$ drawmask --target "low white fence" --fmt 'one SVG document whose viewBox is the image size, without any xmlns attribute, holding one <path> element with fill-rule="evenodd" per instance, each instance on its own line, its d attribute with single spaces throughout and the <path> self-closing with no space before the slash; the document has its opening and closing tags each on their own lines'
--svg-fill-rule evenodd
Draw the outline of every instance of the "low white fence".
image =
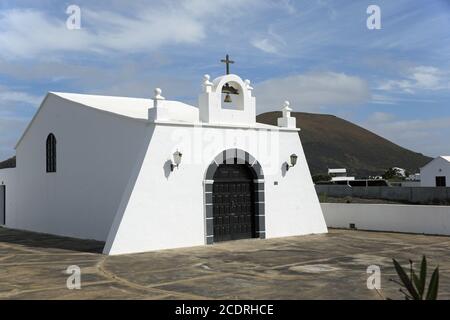
<svg viewBox="0 0 450 320">
<path fill-rule="evenodd" d="M 327 226 L 333 228 L 350 228 L 352 223 L 356 229 L 364 230 L 385 231 L 438 235 L 450 235 L 450 206 L 409 205 L 373 204 L 357 204 L 335 203 L 322 203 L 321 205 Z"/>
</svg>

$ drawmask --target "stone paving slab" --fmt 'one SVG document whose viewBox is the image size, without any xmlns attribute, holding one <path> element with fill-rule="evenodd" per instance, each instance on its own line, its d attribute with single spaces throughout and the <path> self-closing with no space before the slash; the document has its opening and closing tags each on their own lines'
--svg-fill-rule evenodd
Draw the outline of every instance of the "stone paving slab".
<svg viewBox="0 0 450 320">
<path fill-rule="evenodd" d="M 403 298 L 398 291 L 398 285 L 388 280 L 396 277 L 392 262 L 392 257 L 407 265 L 408 259 L 419 260 L 422 254 L 428 255 L 430 267 L 440 264 L 440 299 L 450 299 L 450 237 L 431 236 L 407 234 L 340 230 L 332 230 L 327 234 L 261 240 L 255 239 L 225 242 L 213 245 L 151 252 L 131 255 L 107 256 L 101 254 L 103 243 L 0 228 L 0 299 L 382 299 L 376 291 L 366 289 L 367 275 L 366 270 L 369 265 L 379 265 L 382 273 L 382 296 L 398 299 Z M 65 286 L 68 275 L 63 272 L 71 265 L 79 265 L 81 273 L 81 290 L 70 290 Z"/>
</svg>

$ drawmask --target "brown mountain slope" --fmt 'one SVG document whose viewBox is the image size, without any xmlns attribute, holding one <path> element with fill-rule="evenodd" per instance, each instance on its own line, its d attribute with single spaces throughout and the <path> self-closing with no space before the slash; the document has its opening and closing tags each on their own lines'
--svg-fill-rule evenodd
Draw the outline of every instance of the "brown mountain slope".
<svg viewBox="0 0 450 320">
<path fill-rule="evenodd" d="M 394 167 L 404 168 L 411 172 L 415 172 L 422 166 L 431 160 L 431 158 L 401 147 L 363 128 L 343 119 L 330 115 L 295 112 L 291 114 L 297 119 L 297 126 L 301 128 L 300 135 L 308 163 L 312 174 L 326 173 L 328 168 L 347 168 L 348 173 L 360 176 L 379 175 L 385 172 L 387 168 Z M 281 116 L 281 112 L 270 112 L 257 115 L 257 122 L 275 125 L 277 118 Z"/>
</svg>

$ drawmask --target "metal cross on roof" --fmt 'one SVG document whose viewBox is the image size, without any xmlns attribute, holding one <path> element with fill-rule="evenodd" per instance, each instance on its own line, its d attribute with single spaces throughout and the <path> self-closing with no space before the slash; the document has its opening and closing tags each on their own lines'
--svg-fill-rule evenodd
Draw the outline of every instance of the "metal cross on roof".
<svg viewBox="0 0 450 320">
<path fill-rule="evenodd" d="M 234 61 L 233 61 L 229 59 L 229 55 L 227 53 L 226 58 L 224 61 L 222 58 L 221 62 L 226 64 L 226 74 L 230 74 L 229 70 L 229 66 L 230 64 L 234 64 Z"/>
</svg>

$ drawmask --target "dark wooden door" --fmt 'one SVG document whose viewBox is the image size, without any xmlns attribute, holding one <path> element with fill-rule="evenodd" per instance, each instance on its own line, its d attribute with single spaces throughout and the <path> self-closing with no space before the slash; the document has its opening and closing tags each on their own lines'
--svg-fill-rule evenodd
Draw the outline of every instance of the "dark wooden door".
<svg viewBox="0 0 450 320">
<path fill-rule="evenodd" d="M 213 215 L 214 237 L 214 242 L 250 238 L 255 237 L 255 216 L 253 186 L 253 179 L 250 170 L 246 165 L 229 164 L 219 165 L 214 177 L 213 190 Z"/>
</svg>

